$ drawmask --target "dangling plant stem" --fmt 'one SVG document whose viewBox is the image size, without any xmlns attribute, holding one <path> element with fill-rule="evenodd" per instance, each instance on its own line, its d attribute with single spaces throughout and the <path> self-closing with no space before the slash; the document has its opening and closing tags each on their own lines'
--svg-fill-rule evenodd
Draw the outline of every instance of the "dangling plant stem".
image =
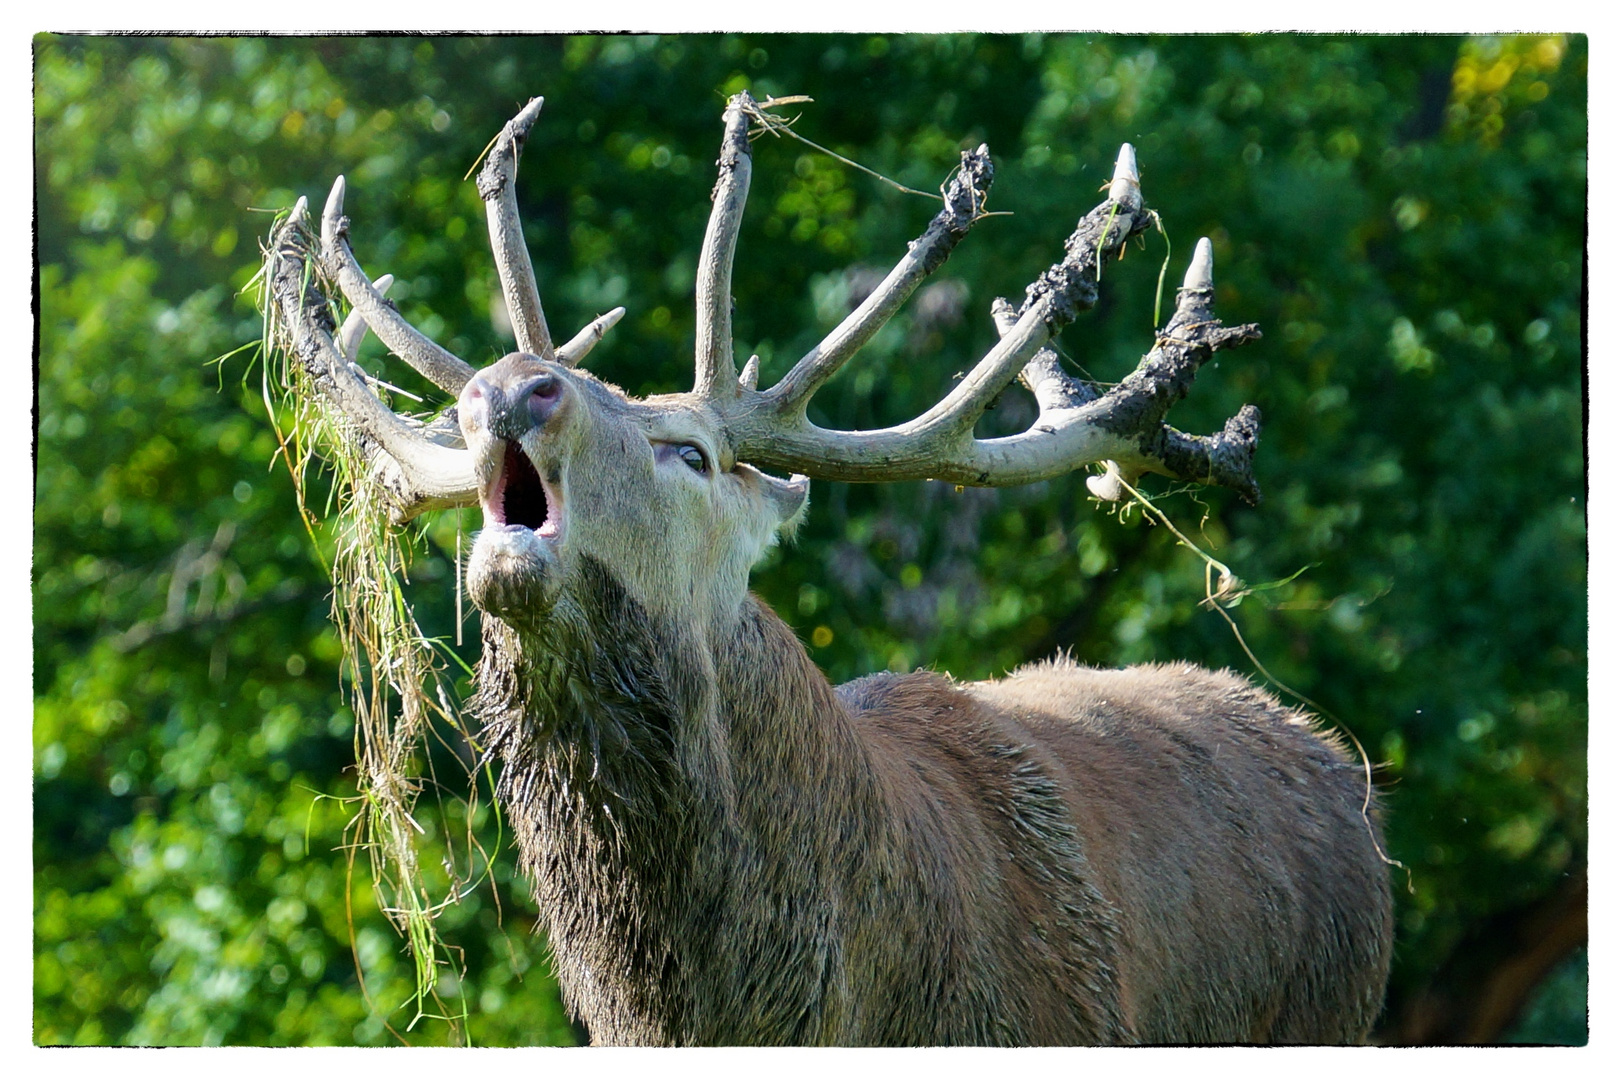
<svg viewBox="0 0 1621 1080">
<path fill-rule="evenodd" d="M 345 417 L 312 386 L 306 369 L 282 347 L 261 272 L 260 305 L 265 314 L 265 399 L 274 423 L 277 417 L 276 392 L 294 419 L 287 434 L 277 423 L 278 451 L 293 476 L 299 507 L 313 540 L 324 533 L 331 546 L 332 618 L 346 662 L 344 675 L 355 723 L 356 782 L 362 807 L 352 822 L 352 849 L 368 852 L 379 907 L 406 939 L 414 964 L 414 1015 L 405 1028 L 407 1032 L 423 1017 L 443 1018 L 465 1042 L 466 1002 L 458 1013 L 445 1009 L 436 992 L 440 967 L 452 965 L 451 948 L 437 935 L 435 916 L 466 893 L 452 880 L 445 898 L 436 902 L 418 853 L 418 843 L 430 834 L 413 814 L 423 786 L 421 771 L 435 715 L 458 730 L 462 725 L 443 684 L 445 671 L 434 644 L 418 626 L 404 591 L 413 553 L 409 535 L 391 523 L 383 490 L 373 481 L 369 461 Z M 319 446 L 332 478 L 325 522 L 319 522 L 308 504 L 305 476 Z M 466 811 L 471 828 L 473 806 Z"/>
</svg>

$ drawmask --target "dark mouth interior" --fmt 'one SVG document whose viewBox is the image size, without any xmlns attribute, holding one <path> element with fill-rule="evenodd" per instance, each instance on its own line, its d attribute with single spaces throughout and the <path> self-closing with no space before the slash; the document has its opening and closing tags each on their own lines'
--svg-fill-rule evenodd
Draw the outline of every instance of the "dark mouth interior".
<svg viewBox="0 0 1621 1080">
<path fill-rule="evenodd" d="M 502 512 L 506 523 L 537 529 L 547 520 L 549 507 L 543 486 L 534 466 L 516 443 L 507 442 L 503 468 Z"/>
</svg>

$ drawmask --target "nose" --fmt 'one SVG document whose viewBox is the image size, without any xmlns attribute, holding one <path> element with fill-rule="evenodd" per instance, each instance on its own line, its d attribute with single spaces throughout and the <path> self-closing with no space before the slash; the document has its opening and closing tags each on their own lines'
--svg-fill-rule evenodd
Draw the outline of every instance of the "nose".
<svg viewBox="0 0 1621 1080">
<path fill-rule="evenodd" d="M 513 378 L 512 373 L 498 370 L 503 364 L 476 373 L 462 392 L 462 412 L 470 417 L 481 414 L 487 431 L 496 438 L 516 441 L 533 429 L 542 428 L 555 413 L 563 395 L 562 380 L 551 371 L 528 372 Z"/>
</svg>

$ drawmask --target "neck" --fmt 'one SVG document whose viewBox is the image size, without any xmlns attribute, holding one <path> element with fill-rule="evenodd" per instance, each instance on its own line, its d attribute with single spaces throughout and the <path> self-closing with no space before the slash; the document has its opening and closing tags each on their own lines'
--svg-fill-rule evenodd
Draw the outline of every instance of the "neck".
<svg viewBox="0 0 1621 1080">
<path fill-rule="evenodd" d="M 588 566 L 589 584 L 537 626 L 519 630 L 487 616 L 475 711 L 485 722 L 484 741 L 504 759 L 499 794 L 515 832 L 524 869 L 532 878 L 567 1003 L 601 1042 L 715 1042 L 753 1016 L 760 1041 L 818 1042 L 806 996 L 819 989 L 757 984 L 807 978 L 816 965 L 816 930 L 792 913 L 825 889 L 826 865 L 805 847 L 834 799 L 844 808 L 872 801 L 873 783 L 842 706 L 788 627 L 752 596 L 720 627 L 673 626 L 654 620 L 604 569 Z M 806 963 L 773 961 L 768 971 L 753 971 L 758 959 L 736 954 L 760 945 L 748 925 Z M 761 895 L 776 895 L 784 906 L 761 906 Z"/>
</svg>

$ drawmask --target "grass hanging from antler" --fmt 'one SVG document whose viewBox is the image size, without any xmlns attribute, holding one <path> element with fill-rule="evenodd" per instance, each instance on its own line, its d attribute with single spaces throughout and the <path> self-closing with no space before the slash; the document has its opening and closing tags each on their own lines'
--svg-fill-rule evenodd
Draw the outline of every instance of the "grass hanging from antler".
<svg viewBox="0 0 1621 1080">
<path fill-rule="evenodd" d="M 460 968 L 434 926 L 437 915 L 476 886 L 488 871 L 491 859 L 472 834 L 479 790 L 476 776 L 470 776 L 463 811 L 467 825 L 467 871 L 457 871 L 454 853 L 442 865 L 448 880 L 430 882 L 417 846 L 430 832 L 415 817 L 425 783 L 422 766 L 436 718 L 461 731 L 461 720 L 445 687 L 446 669 L 435 642 L 422 632 L 404 592 L 414 552 L 410 534 L 391 523 L 384 493 L 373 477 L 369 460 L 344 414 L 321 393 L 309 371 L 290 351 L 267 288 L 275 244 L 265 248 L 266 264 L 253 282 L 264 319 L 265 400 L 283 457 L 293 479 L 300 511 L 317 549 L 330 547 L 331 615 L 344 656 L 341 674 L 355 718 L 356 784 L 360 808 L 347 827 L 345 847 L 352 862 L 356 851 L 367 852 L 379 907 L 406 939 L 413 959 L 415 1012 L 405 1031 L 427 1016 L 447 1021 L 464 1040 L 468 1008 L 464 997 L 454 1010 L 435 992 L 441 967 Z M 319 456 L 333 479 L 323 519 L 308 505 L 307 473 Z M 305 229 L 295 240 L 305 251 L 306 276 L 319 272 L 313 249 L 318 240 Z M 377 1006 L 385 1017 L 401 1004 Z M 357 953 L 356 968 L 364 992 L 365 981 Z M 332 296 L 324 281 L 316 281 L 322 295 Z M 279 216 L 271 234 L 281 228 L 286 215 Z M 449 815 L 442 823 L 449 842 Z M 286 432 L 281 417 L 291 414 Z"/>
</svg>

